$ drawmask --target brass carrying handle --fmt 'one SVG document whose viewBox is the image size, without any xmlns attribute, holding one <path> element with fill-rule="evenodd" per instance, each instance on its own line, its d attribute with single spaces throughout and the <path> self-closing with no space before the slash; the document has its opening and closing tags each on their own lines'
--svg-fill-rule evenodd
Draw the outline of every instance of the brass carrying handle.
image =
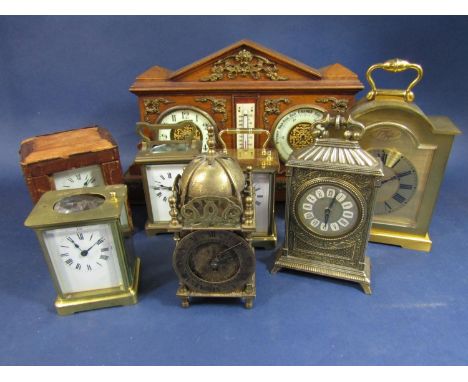
<svg viewBox="0 0 468 382">
<path fill-rule="evenodd" d="M 220 131 L 218 135 L 219 141 L 220 141 L 223 148 L 223 152 L 227 154 L 227 148 L 226 144 L 222 138 L 223 133 L 230 134 L 265 134 L 267 137 L 262 147 L 262 155 L 267 155 L 267 146 L 270 140 L 271 136 L 270 132 L 268 130 L 264 129 L 257 129 L 259 128 L 249 129 L 244 128 L 242 129 L 225 129 Z"/>
<path fill-rule="evenodd" d="M 149 136 L 147 132 L 150 131 L 156 138 L 159 134 L 159 130 L 165 130 L 169 129 L 174 130 L 183 128 L 188 125 L 192 126 L 191 133 L 187 138 L 187 140 L 192 141 L 193 137 L 195 134 L 196 125 L 190 120 L 183 121 L 173 124 L 152 124 L 144 122 L 137 122 L 136 126 L 136 130 L 145 143 L 148 143 L 152 141 L 151 136 Z"/>
<path fill-rule="evenodd" d="M 423 70 L 421 66 L 398 58 L 394 58 L 383 63 L 378 63 L 373 65 L 367 70 L 366 75 L 367 80 L 371 87 L 371 91 L 367 94 L 367 98 L 369 101 L 374 99 L 378 95 L 390 95 L 403 97 L 408 102 L 413 102 L 415 97 L 412 90 L 417 83 L 419 83 L 423 76 Z M 417 75 L 415 79 L 410 83 L 406 90 L 381 89 L 377 89 L 371 73 L 377 69 L 382 69 L 389 72 L 397 73 L 412 69 L 416 71 Z"/>
</svg>

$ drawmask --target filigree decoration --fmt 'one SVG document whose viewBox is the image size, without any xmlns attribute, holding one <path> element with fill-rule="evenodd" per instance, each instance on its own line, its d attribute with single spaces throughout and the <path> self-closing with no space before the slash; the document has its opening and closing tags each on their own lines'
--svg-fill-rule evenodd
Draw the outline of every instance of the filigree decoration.
<svg viewBox="0 0 468 382">
<path fill-rule="evenodd" d="M 265 99 L 264 102 L 264 106 L 263 119 L 265 126 L 268 126 L 268 117 L 271 115 L 279 115 L 281 111 L 280 108 L 280 103 L 284 103 L 287 104 L 291 101 L 287 98 L 281 98 L 279 99 Z"/>
<path fill-rule="evenodd" d="M 314 142 L 314 136 L 312 133 L 311 124 L 307 122 L 302 122 L 295 125 L 290 131 L 288 135 L 288 141 L 290 145 L 293 149 L 303 148 L 304 147 L 311 146 Z"/>
<path fill-rule="evenodd" d="M 185 122 L 182 128 L 172 129 L 170 134 L 171 140 L 176 140 L 181 141 L 186 140 L 191 138 L 197 140 L 201 140 L 202 138 L 202 134 L 199 128 L 195 124 L 190 121 Z"/>
<path fill-rule="evenodd" d="M 344 114 L 347 111 L 348 107 L 349 100 L 345 99 L 338 99 L 334 97 L 328 97 L 330 98 L 325 98 L 316 100 L 317 103 L 331 103 L 331 109 L 336 112 L 340 114 Z"/>
<path fill-rule="evenodd" d="M 150 123 L 152 122 L 150 116 L 159 114 L 160 112 L 160 104 L 165 104 L 174 103 L 174 101 L 171 101 L 164 98 L 152 98 L 150 99 L 144 99 L 145 116 L 144 118 L 145 122 L 149 122 Z"/>
<path fill-rule="evenodd" d="M 184 227 L 185 226 L 209 227 L 216 226 L 235 226 L 240 224 L 241 220 L 242 210 L 240 206 L 227 198 L 221 197 L 198 197 L 191 200 L 181 208 L 180 213 Z"/>
<path fill-rule="evenodd" d="M 212 106 L 212 112 L 224 115 L 221 121 L 223 123 L 228 120 L 227 119 L 227 115 L 226 106 L 227 100 L 223 98 L 215 99 L 217 98 L 211 97 L 202 97 L 194 99 L 198 102 L 210 102 Z"/>
<path fill-rule="evenodd" d="M 266 77 L 273 81 L 284 81 L 289 79 L 279 75 L 276 64 L 263 56 L 257 55 L 245 49 L 241 49 L 237 54 L 220 59 L 214 63 L 211 69 L 211 74 L 207 77 L 201 78 L 200 81 L 207 82 L 213 82 L 224 79 L 225 75 L 226 75 L 228 79 L 235 79 L 239 76 L 244 77 L 250 77 L 255 80 L 259 80 L 262 74 Z"/>
</svg>

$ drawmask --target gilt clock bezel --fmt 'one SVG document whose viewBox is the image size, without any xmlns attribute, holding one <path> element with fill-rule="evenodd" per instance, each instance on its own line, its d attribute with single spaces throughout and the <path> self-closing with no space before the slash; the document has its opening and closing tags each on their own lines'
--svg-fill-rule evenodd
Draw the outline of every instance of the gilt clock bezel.
<svg viewBox="0 0 468 382">
<path fill-rule="evenodd" d="M 368 211 L 366 202 L 361 192 L 357 188 L 347 181 L 341 179 L 330 177 L 319 177 L 305 182 L 296 190 L 292 204 L 292 214 L 296 225 L 306 232 L 318 240 L 323 240 L 329 242 L 346 239 L 354 235 L 358 231 L 360 231 L 362 227 L 366 222 L 366 218 Z M 359 217 L 354 227 L 349 231 L 341 235 L 331 237 L 329 236 L 320 235 L 305 226 L 298 215 L 298 204 L 300 199 L 307 190 L 318 185 L 330 185 L 341 188 L 345 190 L 354 197 L 359 213 Z"/>
</svg>

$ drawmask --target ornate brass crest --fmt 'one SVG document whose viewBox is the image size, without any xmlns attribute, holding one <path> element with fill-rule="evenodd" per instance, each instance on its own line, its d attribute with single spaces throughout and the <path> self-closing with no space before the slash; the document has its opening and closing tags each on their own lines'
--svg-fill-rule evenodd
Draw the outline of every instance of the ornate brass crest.
<svg viewBox="0 0 468 382">
<path fill-rule="evenodd" d="M 160 104 L 167 104 L 172 103 L 174 102 L 164 98 L 155 98 L 151 99 L 144 99 L 145 116 L 144 118 L 145 122 L 151 122 L 151 120 L 150 116 L 159 114 L 160 112 Z"/>
<path fill-rule="evenodd" d="M 239 76 L 244 77 L 250 77 L 255 80 L 259 80 L 263 74 L 264 76 L 273 81 L 285 81 L 289 79 L 279 75 L 277 65 L 265 57 L 253 53 L 245 49 L 241 49 L 236 55 L 232 55 L 219 60 L 214 63 L 211 69 L 211 76 L 201 78 L 200 81 L 207 82 L 212 82 L 224 79 L 225 75 L 226 75 L 228 79 L 235 79 Z"/>
<path fill-rule="evenodd" d="M 232 226 L 239 223 L 242 213 L 241 207 L 227 198 L 221 197 L 213 197 L 201 197 L 193 199 L 182 207 L 180 212 L 183 219 L 187 226 L 207 227 L 220 226 Z"/>
</svg>

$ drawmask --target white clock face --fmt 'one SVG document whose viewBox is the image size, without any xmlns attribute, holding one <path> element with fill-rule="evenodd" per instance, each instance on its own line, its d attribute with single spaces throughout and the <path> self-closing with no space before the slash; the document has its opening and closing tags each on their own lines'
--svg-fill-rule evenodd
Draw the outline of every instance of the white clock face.
<svg viewBox="0 0 468 382">
<path fill-rule="evenodd" d="M 323 118 L 323 112 L 317 108 L 306 106 L 300 107 L 288 112 L 277 121 L 274 128 L 273 139 L 280 157 L 283 162 L 287 161 L 291 153 L 296 149 L 312 145 L 313 143 L 313 138 L 311 134 L 311 127 L 312 123 Z"/>
<path fill-rule="evenodd" d="M 150 165 L 146 166 L 146 171 L 151 207 L 153 218 L 153 222 L 167 222 L 171 220 L 169 213 L 170 209 L 168 198 L 172 195 L 172 189 L 174 181 L 177 175 L 181 174 L 186 166 L 186 164 L 166 164 L 162 165 Z"/>
<path fill-rule="evenodd" d="M 411 162 L 400 153 L 384 149 L 378 149 L 368 151 L 373 155 L 380 158 L 384 166 L 384 176 L 381 181 L 381 185 L 377 192 L 374 214 L 379 215 L 390 214 L 405 206 L 409 202 L 416 192 L 418 181 L 417 173 Z"/>
<path fill-rule="evenodd" d="M 357 201 L 353 195 L 343 188 L 330 184 L 324 184 L 311 187 L 304 192 L 299 199 L 296 206 L 296 212 L 300 222 L 309 230 L 318 235 L 329 237 L 334 237 L 341 236 L 353 230 L 359 222 L 360 215 Z"/>
<path fill-rule="evenodd" d="M 49 230 L 44 232 L 43 238 L 61 290 L 64 294 L 118 287 L 123 284 L 122 276 L 111 229 L 107 223 L 95 225 Z"/>
<path fill-rule="evenodd" d="M 83 188 L 90 187 L 95 187 L 105 185 L 104 180 L 100 166 L 96 165 L 91 165 L 93 166 L 82 167 L 55 173 L 53 177 L 56 190 L 71 189 Z"/>
<path fill-rule="evenodd" d="M 195 137 L 202 140 L 202 152 L 208 151 L 208 147 L 207 143 L 208 139 L 208 127 L 215 127 L 215 123 L 209 115 L 202 111 L 187 107 L 179 107 L 174 109 L 170 109 L 158 119 L 158 123 L 163 124 L 172 124 L 185 121 L 191 121 L 198 127 Z M 159 131 L 159 140 L 184 140 L 186 132 L 177 130 L 163 129 Z"/>
<path fill-rule="evenodd" d="M 270 175 L 266 173 L 253 173 L 253 185 L 255 192 L 256 233 L 268 233 L 269 229 L 270 215 Z"/>
</svg>

